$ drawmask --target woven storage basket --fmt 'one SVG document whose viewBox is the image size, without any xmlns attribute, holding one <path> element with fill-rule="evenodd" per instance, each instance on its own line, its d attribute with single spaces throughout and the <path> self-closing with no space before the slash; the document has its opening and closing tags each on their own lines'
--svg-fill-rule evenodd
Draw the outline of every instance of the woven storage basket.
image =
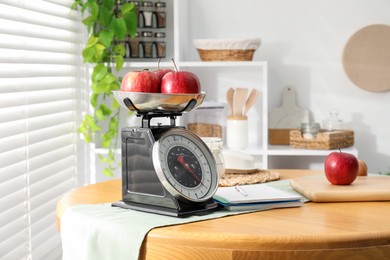
<svg viewBox="0 0 390 260">
<path fill-rule="evenodd" d="M 300 130 L 291 130 L 290 133 L 290 146 L 295 148 L 310 149 L 329 150 L 349 147 L 354 145 L 354 132 L 351 130 L 324 131 L 320 131 L 317 135 L 315 139 L 305 139 L 303 138 Z"/>
<path fill-rule="evenodd" d="M 202 61 L 252 61 L 255 50 L 256 49 L 242 50 L 209 50 L 197 49 L 197 50 Z"/>
</svg>

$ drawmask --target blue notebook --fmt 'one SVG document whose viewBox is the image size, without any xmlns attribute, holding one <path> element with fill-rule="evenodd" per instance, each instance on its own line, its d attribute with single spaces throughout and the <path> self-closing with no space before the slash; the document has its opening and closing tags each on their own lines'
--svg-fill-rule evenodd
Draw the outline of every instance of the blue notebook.
<svg viewBox="0 0 390 260">
<path fill-rule="evenodd" d="M 254 184 L 250 185 L 246 185 L 229 187 L 219 187 L 213 197 L 215 201 L 229 210 L 264 210 L 276 208 L 293 207 L 297 207 L 303 205 L 303 197 L 297 194 L 295 194 L 264 184 Z"/>
</svg>

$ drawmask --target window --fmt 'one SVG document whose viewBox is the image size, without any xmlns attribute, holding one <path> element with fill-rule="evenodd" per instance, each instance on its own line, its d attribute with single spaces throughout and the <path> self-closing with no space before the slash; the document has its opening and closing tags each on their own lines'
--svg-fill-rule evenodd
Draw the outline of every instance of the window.
<svg viewBox="0 0 390 260">
<path fill-rule="evenodd" d="M 85 107 L 87 79 L 80 55 L 84 33 L 78 14 L 69 10 L 73 0 L 0 0 L 0 259 L 61 259 L 61 241 L 55 225 L 55 211 L 56 203 L 60 196 L 78 184 L 79 178 L 83 172 L 83 145 L 78 136 L 77 129 L 83 111 Z"/>
</svg>

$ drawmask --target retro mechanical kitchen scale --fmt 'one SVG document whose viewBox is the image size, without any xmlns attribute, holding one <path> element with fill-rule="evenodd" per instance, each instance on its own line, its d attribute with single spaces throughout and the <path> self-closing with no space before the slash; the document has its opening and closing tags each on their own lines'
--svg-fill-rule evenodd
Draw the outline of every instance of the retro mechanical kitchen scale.
<svg viewBox="0 0 390 260">
<path fill-rule="evenodd" d="M 113 204 L 114 206 L 179 217 L 184 217 L 196 214 L 206 214 L 216 209 L 217 205 L 212 198 L 218 186 L 219 178 L 214 157 L 205 143 L 197 136 L 183 127 L 176 126 L 176 118 L 194 109 L 202 103 L 206 94 L 203 92 L 195 94 L 176 94 L 144 93 L 113 91 L 115 97 L 121 106 L 137 113 L 142 119 L 141 127 L 133 127 L 123 128 L 121 133 L 122 145 L 122 201 Z M 166 117 L 170 120 L 169 125 L 151 125 L 151 118 Z"/>
</svg>

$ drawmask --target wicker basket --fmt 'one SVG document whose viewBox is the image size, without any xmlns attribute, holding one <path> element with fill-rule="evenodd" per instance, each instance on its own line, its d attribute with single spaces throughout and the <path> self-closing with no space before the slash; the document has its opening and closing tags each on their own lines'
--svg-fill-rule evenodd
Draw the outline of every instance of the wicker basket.
<svg viewBox="0 0 390 260">
<path fill-rule="evenodd" d="M 293 130 L 298 130 L 296 129 L 277 129 L 273 128 L 272 130 L 270 127 L 268 134 L 269 145 L 289 145 L 290 143 L 290 131 Z"/>
<path fill-rule="evenodd" d="M 324 131 L 320 131 L 314 139 L 305 139 L 303 138 L 300 130 L 291 130 L 290 133 L 290 146 L 295 148 L 310 149 L 329 150 L 349 147 L 354 145 L 354 132 L 351 130 Z"/>
<path fill-rule="evenodd" d="M 255 50 L 256 49 L 240 50 L 209 50 L 197 49 L 197 50 L 202 61 L 252 61 Z"/>
</svg>

